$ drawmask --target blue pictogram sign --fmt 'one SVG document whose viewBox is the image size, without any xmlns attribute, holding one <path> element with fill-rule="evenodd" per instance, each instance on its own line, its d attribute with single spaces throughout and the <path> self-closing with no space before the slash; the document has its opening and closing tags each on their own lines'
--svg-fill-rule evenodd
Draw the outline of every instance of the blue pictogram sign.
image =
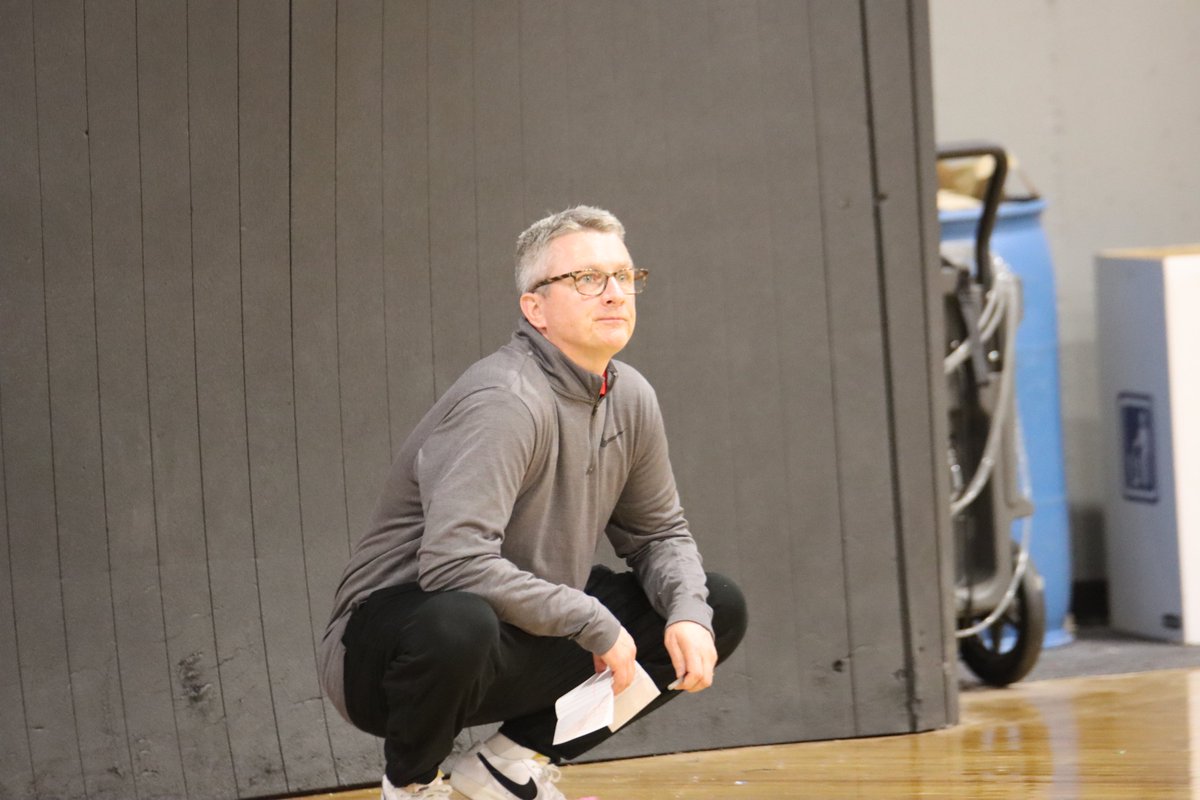
<svg viewBox="0 0 1200 800">
<path fill-rule="evenodd" d="M 1152 398 L 1148 395 L 1122 391 L 1118 396 L 1118 416 L 1122 449 L 1122 496 L 1128 500 L 1146 503 L 1157 503 L 1158 495 L 1153 406 Z"/>
</svg>

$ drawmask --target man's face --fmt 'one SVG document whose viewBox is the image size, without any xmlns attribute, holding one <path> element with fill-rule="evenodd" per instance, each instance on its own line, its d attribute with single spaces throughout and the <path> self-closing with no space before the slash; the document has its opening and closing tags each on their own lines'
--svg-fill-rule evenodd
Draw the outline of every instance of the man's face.
<svg viewBox="0 0 1200 800">
<path fill-rule="evenodd" d="M 623 291 L 614 280 L 609 280 L 603 292 L 596 296 L 585 296 L 579 293 L 569 277 L 521 296 L 521 308 L 529 322 L 578 365 L 596 374 L 602 374 L 611 358 L 627 344 L 634 330 L 636 319 L 635 295 Z M 544 258 L 541 279 L 589 268 L 611 273 L 634 266 L 622 240 L 614 233 L 583 231 L 560 236 L 549 244 Z"/>
</svg>

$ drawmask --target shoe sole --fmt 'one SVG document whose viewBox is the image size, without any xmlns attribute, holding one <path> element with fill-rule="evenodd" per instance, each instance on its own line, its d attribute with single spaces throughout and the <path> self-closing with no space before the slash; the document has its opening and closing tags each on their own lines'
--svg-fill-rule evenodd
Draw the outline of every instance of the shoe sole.
<svg viewBox="0 0 1200 800">
<path fill-rule="evenodd" d="M 457 776 L 451 775 L 450 784 L 453 789 L 471 800 L 513 800 L 514 796 L 506 791 L 502 793 L 475 781 L 468 776 L 462 775 Z"/>
</svg>

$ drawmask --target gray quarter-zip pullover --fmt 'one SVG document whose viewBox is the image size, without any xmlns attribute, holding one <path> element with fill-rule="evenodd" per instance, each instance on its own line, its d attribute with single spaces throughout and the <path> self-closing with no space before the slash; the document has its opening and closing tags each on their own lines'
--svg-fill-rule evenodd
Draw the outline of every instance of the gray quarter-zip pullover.
<svg viewBox="0 0 1200 800">
<path fill-rule="evenodd" d="M 390 472 L 368 532 L 356 546 L 336 592 L 332 617 L 319 649 L 322 683 L 333 704 L 345 715 L 341 638 L 352 609 L 375 589 L 417 581 L 425 591 L 464 590 L 485 598 L 503 621 L 536 635 L 570 637 L 591 653 L 602 654 L 616 644 L 620 623 L 599 601 L 583 592 L 601 532 L 632 568 L 656 610 L 670 623 L 689 619 L 712 629 L 702 564 L 679 503 L 657 398 L 648 382 L 633 367 L 614 361 L 609 367 L 607 392 L 601 396 L 602 378 L 581 369 L 523 319 L 509 343 L 469 368 L 429 411 L 406 440 Z"/>
</svg>

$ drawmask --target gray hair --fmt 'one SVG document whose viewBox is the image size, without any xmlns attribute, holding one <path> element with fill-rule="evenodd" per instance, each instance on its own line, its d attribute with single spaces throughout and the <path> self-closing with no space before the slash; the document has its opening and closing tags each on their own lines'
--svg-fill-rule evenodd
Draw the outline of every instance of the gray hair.
<svg viewBox="0 0 1200 800">
<path fill-rule="evenodd" d="M 601 208 L 579 205 L 548 216 L 534 223 L 517 237 L 515 279 L 518 291 L 522 294 L 531 291 L 533 286 L 540 278 L 539 273 L 546 250 L 553 240 L 567 234 L 586 231 L 595 231 L 603 233 L 615 233 L 623 242 L 625 234 L 624 225 L 610 212 Z"/>
</svg>

